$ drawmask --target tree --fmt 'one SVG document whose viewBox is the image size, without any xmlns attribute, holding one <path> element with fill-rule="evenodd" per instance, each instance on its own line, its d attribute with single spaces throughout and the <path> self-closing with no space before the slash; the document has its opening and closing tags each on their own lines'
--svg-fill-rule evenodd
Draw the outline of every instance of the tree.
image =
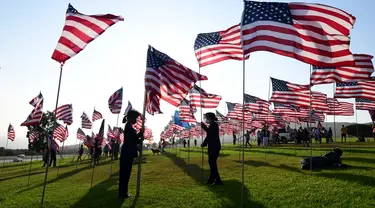
<svg viewBox="0 0 375 208">
<path fill-rule="evenodd" d="M 54 113 L 49 111 L 46 111 L 48 112 L 42 114 L 42 118 L 39 124 L 34 126 L 28 126 L 28 131 L 26 137 L 29 139 L 29 135 L 33 132 L 37 132 L 40 136 L 32 142 L 30 142 L 30 138 L 28 147 L 30 151 L 34 151 L 39 152 L 44 149 L 46 143 L 45 140 L 48 136 L 53 134 L 53 130 L 58 126 L 57 120 Z"/>
</svg>

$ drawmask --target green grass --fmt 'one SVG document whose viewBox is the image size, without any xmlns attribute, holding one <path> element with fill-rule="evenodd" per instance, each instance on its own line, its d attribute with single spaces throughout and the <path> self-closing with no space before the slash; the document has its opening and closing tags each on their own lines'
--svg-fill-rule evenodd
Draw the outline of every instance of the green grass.
<svg viewBox="0 0 375 208">
<path fill-rule="evenodd" d="M 121 202 L 117 197 L 118 173 L 118 161 L 113 165 L 114 175 L 109 179 L 109 161 L 103 161 L 95 170 L 93 187 L 90 192 L 90 186 L 92 169 L 87 162 L 79 164 L 77 170 L 75 163 L 71 163 L 71 159 L 64 159 L 58 177 L 56 168 L 51 168 L 48 177 L 45 199 L 45 207 L 114 207 L 222 207 L 241 207 L 241 172 L 242 168 L 238 148 L 230 145 L 224 147 L 222 156 L 218 158 L 219 170 L 225 186 L 209 187 L 201 184 L 201 150 L 193 147 L 190 153 L 190 165 L 187 160 L 188 154 L 187 149 L 177 150 L 169 149 L 167 154 L 151 156 L 146 150 L 146 161 L 142 167 L 141 196 L 136 200 L 132 197 Z M 333 169 L 316 171 L 310 177 L 310 171 L 301 171 L 300 166 L 300 158 L 310 154 L 309 149 L 301 146 L 285 145 L 270 148 L 266 150 L 259 148 L 245 148 L 245 207 L 343 207 L 375 207 L 375 142 L 357 143 L 351 142 L 346 144 L 313 144 L 313 155 L 320 155 L 336 145 L 344 149 L 343 162 L 350 166 L 344 170 Z M 10 164 L 5 166 L 4 172 L 0 176 L 0 207 L 8 208 L 17 207 L 39 207 L 44 177 L 44 171 L 41 167 L 41 162 L 33 163 L 29 185 L 27 185 L 27 174 L 28 166 L 24 167 L 20 164 Z M 130 193 L 135 193 L 136 166 L 134 165 L 130 183 Z M 205 153 L 203 173 L 205 181 L 209 174 L 207 157 Z"/>
</svg>

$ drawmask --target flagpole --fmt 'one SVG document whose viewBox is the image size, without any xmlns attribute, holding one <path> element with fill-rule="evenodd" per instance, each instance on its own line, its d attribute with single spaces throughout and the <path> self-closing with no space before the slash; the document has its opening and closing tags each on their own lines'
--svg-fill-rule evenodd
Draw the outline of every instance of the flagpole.
<svg viewBox="0 0 375 208">
<path fill-rule="evenodd" d="M 94 176 L 95 162 L 94 156 L 95 158 L 95 152 L 96 146 L 95 144 L 93 148 L 92 146 L 92 154 L 91 158 L 92 168 L 92 174 L 90 188 L 89 192 L 90 190 L 91 192 L 93 180 Z M 95 143 L 96 145 L 96 140 Z"/>
<path fill-rule="evenodd" d="M 27 185 L 29 185 L 30 180 L 31 166 L 32 168 L 33 155 L 31 155 L 31 159 L 29 169 L 28 176 L 28 180 Z"/>
<path fill-rule="evenodd" d="M 112 148 L 112 152 L 110 166 L 110 171 L 109 178 L 111 178 L 112 174 L 112 168 L 113 162 L 114 148 L 113 141 L 112 143 L 111 141 Z M 117 117 L 117 120 L 116 127 L 118 127 L 118 124 L 120 112 Z M 120 129 L 119 132 L 120 134 Z M 112 139 L 110 140 L 112 141 Z M 121 155 L 120 156 L 121 158 Z"/>
<path fill-rule="evenodd" d="M 310 65 L 309 81 L 310 85 L 309 83 L 310 98 L 309 111 L 309 124 L 311 125 L 312 114 L 311 110 L 312 112 L 312 96 L 311 83 L 311 79 L 312 65 Z M 312 136 L 311 132 L 310 127 L 308 128 L 309 134 L 307 134 L 311 137 L 309 139 L 310 143 L 310 175 L 312 175 Z"/>
<path fill-rule="evenodd" d="M 268 121 L 270 110 L 268 109 L 267 108 L 268 112 L 267 111 L 266 125 L 265 134 L 268 139 L 267 144 L 268 142 L 270 139 L 267 134 L 268 132 Z M 271 79 L 269 79 L 269 83 L 268 96 L 268 103 L 270 103 L 270 93 Z M 266 165 L 266 151 L 268 144 L 265 146 L 264 151 L 264 165 Z M 264 142 L 263 140 L 263 144 L 265 144 Z"/>
<path fill-rule="evenodd" d="M 335 106 L 334 104 L 334 114 L 333 112 L 334 120 L 334 132 L 335 144 L 336 142 L 336 130 L 335 115 L 336 113 Z M 335 83 L 333 83 L 333 98 L 335 93 Z M 334 102 L 335 102 L 335 98 L 334 98 Z"/>
<path fill-rule="evenodd" d="M 241 196 L 241 207 L 245 206 L 244 205 L 245 189 L 245 187 L 244 182 L 245 184 L 244 177 L 244 158 L 245 150 L 244 152 L 245 140 L 244 136 L 245 132 L 244 114 L 245 106 L 244 108 L 245 102 L 244 98 L 245 90 L 245 55 L 243 55 L 243 88 L 242 97 L 243 101 L 242 102 L 242 137 L 243 135 L 242 142 L 242 179 Z"/>
<path fill-rule="evenodd" d="M 48 169 L 49 165 L 47 164 L 46 166 L 44 182 L 42 194 L 41 204 L 40 206 L 41 208 L 43 207 L 45 192 L 46 187 L 47 183 Z M 58 86 L 56 102 L 55 109 L 55 112 L 58 106 L 59 97 L 60 91 L 61 82 L 63 66 L 63 63 L 61 63 L 60 68 L 60 73 Z M 47 154 L 47 162 L 49 161 L 50 157 L 50 150 L 51 150 L 50 146 L 50 142 L 47 135 L 48 150 L 49 149 L 48 153 Z"/>
<path fill-rule="evenodd" d="M 189 141 L 188 144 L 188 167 L 190 164 L 190 143 L 191 145 L 190 138 L 190 130 L 189 128 L 188 141 Z"/>
<path fill-rule="evenodd" d="M 59 174 L 59 170 L 61 162 L 62 157 L 61 159 L 60 157 L 58 166 L 57 171 L 57 177 Z M 63 141 L 62 150 L 62 155 L 64 155 L 64 146 L 65 140 Z M 65 131 L 65 135 L 64 138 L 66 136 L 66 132 Z"/>
<path fill-rule="evenodd" d="M 143 133 L 141 138 L 140 145 L 138 166 L 137 176 L 136 191 L 136 196 L 134 197 L 139 197 L 140 193 L 140 189 L 141 173 L 141 166 L 142 160 L 143 144 L 144 136 Z M 146 104 L 147 95 L 145 90 L 144 97 L 143 111 L 142 118 L 142 128 L 140 129 L 144 129 L 145 123 Z"/>
<path fill-rule="evenodd" d="M 10 139 L 6 138 L 7 142 L 6 140 L 6 147 L 4 151 L 3 158 L 4 156 L 3 161 L 3 165 L 2 174 L 4 172 L 5 166 L 5 160 L 6 152 L 8 144 L 8 140 Z"/>
</svg>

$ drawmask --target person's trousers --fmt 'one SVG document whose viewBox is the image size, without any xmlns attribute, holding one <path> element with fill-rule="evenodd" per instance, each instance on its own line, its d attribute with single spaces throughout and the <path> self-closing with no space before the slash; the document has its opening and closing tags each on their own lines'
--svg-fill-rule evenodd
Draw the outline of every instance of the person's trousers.
<svg viewBox="0 0 375 208">
<path fill-rule="evenodd" d="M 134 158 L 130 156 L 125 155 L 121 155 L 120 160 L 120 164 L 119 183 L 119 190 L 118 188 L 119 193 L 118 193 L 120 197 L 126 197 L 128 193 L 128 185 L 131 173 L 132 167 L 133 162 Z"/>
<path fill-rule="evenodd" d="M 219 174 L 217 164 L 217 160 L 220 152 L 220 148 L 219 151 L 211 152 L 209 152 L 208 160 L 210 168 L 210 176 L 208 181 L 212 182 L 217 181 L 221 181 L 220 175 Z"/>
<path fill-rule="evenodd" d="M 250 143 L 249 140 L 246 140 L 246 146 L 249 144 L 250 147 L 251 145 Z"/>
<path fill-rule="evenodd" d="M 49 166 L 51 166 L 53 160 L 53 165 L 55 168 L 56 164 L 56 151 L 52 150 L 51 153 L 51 157 L 50 161 Z"/>
<path fill-rule="evenodd" d="M 373 135 L 375 141 L 375 132 L 373 132 Z"/>
</svg>

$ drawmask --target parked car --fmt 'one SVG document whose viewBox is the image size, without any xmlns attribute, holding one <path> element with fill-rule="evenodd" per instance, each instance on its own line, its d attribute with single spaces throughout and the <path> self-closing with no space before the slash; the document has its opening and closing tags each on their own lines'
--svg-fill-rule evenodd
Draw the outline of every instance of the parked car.
<svg viewBox="0 0 375 208">
<path fill-rule="evenodd" d="M 25 155 L 24 154 L 20 154 L 18 155 L 16 155 L 18 156 L 16 157 L 25 158 Z"/>
<path fill-rule="evenodd" d="M 13 162 L 22 162 L 23 160 L 23 158 L 22 157 L 18 157 L 18 155 L 16 159 L 15 157 L 13 160 Z"/>
<path fill-rule="evenodd" d="M 293 142 L 294 140 L 294 139 L 291 134 L 292 133 L 287 132 L 286 129 L 278 129 L 279 139 L 280 137 L 281 142 L 285 144 L 289 142 Z"/>
</svg>

